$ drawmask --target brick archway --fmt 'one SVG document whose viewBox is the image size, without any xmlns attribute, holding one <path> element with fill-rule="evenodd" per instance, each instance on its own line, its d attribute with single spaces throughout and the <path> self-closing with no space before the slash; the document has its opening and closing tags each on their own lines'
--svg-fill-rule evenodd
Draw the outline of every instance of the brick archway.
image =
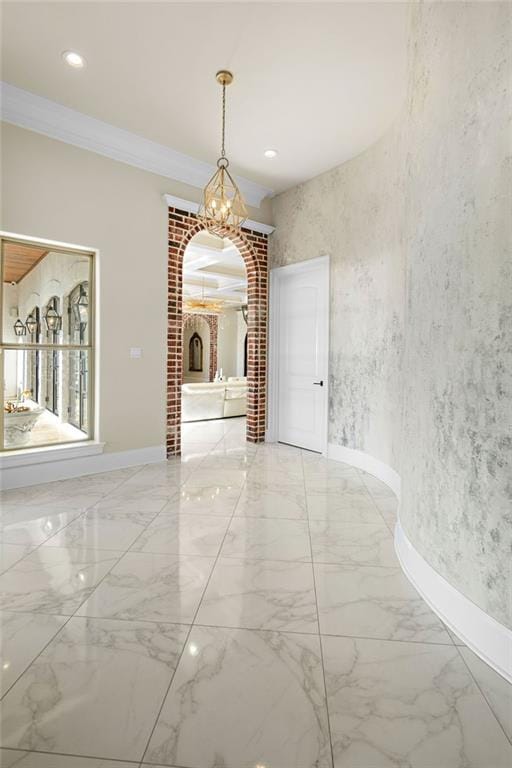
<svg viewBox="0 0 512 768">
<path fill-rule="evenodd" d="M 224 238 L 228 238 L 238 249 L 245 262 L 248 285 L 248 372 L 247 440 L 255 443 L 264 441 L 265 431 L 267 317 L 268 283 L 267 236 L 248 229 L 234 230 L 229 227 L 209 227 L 194 214 L 169 206 L 168 243 L 168 316 L 167 339 L 167 418 L 166 441 L 167 456 L 179 455 L 181 451 L 181 391 L 183 356 L 183 259 L 187 245 L 196 234 L 207 229 Z"/>
</svg>

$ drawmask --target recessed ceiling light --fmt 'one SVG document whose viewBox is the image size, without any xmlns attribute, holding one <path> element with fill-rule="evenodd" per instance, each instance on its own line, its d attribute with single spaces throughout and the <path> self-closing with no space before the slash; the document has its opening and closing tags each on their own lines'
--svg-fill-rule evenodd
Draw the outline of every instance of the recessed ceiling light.
<svg viewBox="0 0 512 768">
<path fill-rule="evenodd" d="M 264 156 L 267 158 L 274 158 L 276 157 L 278 153 L 277 150 L 268 148 L 264 152 Z"/>
<path fill-rule="evenodd" d="M 68 50 L 63 52 L 62 57 L 66 63 L 70 66 L 74 68 L 83 68 L 85 65 L 85 60 L 78 52 Z"/>
</svg>

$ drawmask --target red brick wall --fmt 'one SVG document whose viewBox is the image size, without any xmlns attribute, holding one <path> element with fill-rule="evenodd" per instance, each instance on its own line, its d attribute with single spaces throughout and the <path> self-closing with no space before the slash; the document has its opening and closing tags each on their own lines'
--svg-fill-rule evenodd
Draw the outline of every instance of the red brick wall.
<svg viewBox="0 0 512 768">
<path fill-rule="evenodd" d="M 268 285 L 267 236 L 247 229 L 239 231 L 226 227 L 211 229 L 217 234 L 230 240 L 237 247 L 245 262 L 248 282 L 248 386 L 247 439 L 251 442 L 263 442 L 265 433 L 266 407 L 265 402 L 266 382 L 267 320 Z M 178 455 L 181 451 L 181 393 L 183 345 L 183 318 L 182 305 L 183 283 L 182 267 L 185 250 L 190 239 L 205 228 L 205 223 L 198 220 L 197 215 L 169 207 L 168 250 L 168 313 L 167 348 L 167 456 Z"/>
<path fill-rule="evenodd" d="M 218 315 L 198 313 L 183 313 L 183 328 L 185 329 L 188 323 L 192 323 L 194 318 L 199 316 L 208 324 L 210 332 L 209 363 L 209 381 L 213 381 L 214 379 L 217 368 L 218 350 Z"/>
</svg>

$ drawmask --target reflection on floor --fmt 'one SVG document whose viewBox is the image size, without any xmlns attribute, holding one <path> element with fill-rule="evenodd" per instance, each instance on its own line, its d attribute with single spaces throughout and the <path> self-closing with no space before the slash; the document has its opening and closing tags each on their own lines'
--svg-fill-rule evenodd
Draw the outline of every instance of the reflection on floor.
<svg viewBox="0 0 512 768">
<path fill-rule="evenodd" d="M 371 768 L 509 768 L 512 761 L 511 687 L 450 635 L 402 575 L 393 550 L 392 533 L 397 501 L 384 485 L 360 471 L 290 447 L 244 443 L 245 419 L 184 425 L 185 443 L 182 459 L 3 493 L 3 572 L 0 578 L 3 648 L 2 766 L 31 768 L 125 768 L 142 765 L 214 768 Z"/>
</svg>

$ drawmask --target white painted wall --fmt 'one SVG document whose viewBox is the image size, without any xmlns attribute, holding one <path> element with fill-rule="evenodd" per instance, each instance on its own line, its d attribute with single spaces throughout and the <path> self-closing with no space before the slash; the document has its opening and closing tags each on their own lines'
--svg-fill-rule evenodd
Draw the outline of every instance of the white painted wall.
<svg viewBox="0 0 512 768">
<path fill-rule="evenodd" d="M 218 321 L 219 325 L 218 340 L 218 369 L 222 368 L 224 378 L 231 376 L 238 376 L 238 318 L 239 312 L 230 309 L 222 313 L 219 317 Z"/>
<path fill-rule="evenodd" d="M 236 376 L 244 376 L 244 370 L 245 338 L 247 334 L 247 325 L 244 319 L 241 311 L 237 313 L 237 336 L 236 347 L 237 351 L 236 368 Z"/>
</svg>

